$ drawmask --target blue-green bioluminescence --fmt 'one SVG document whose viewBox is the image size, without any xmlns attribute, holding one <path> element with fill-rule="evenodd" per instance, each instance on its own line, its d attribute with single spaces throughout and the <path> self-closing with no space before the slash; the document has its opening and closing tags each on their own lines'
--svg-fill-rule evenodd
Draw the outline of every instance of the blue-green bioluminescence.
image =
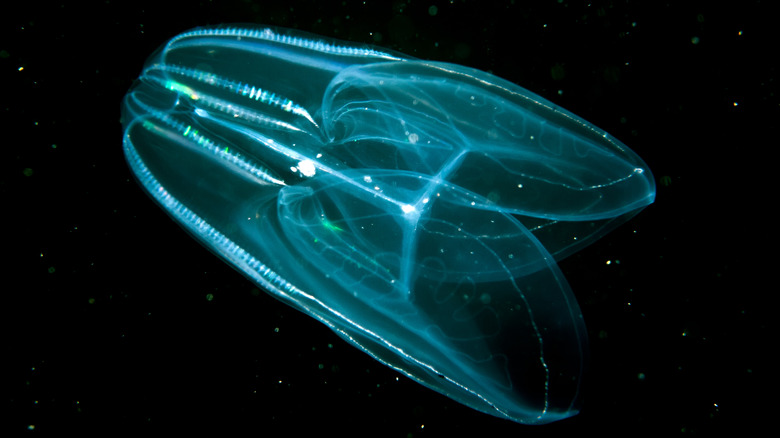
<svg viewBox="0 0 780 438">
<path fill-rule="evenodd" d="M 577 414 L 588 337 L 580 310 L 556 261 L 583 248 L 654 201 L 654 180 L 646 164 L 625 145 L 598 128 L 525 89 L 483 71 L 452 64 L 420 60 L 388 50 L 354 45 L 283 29 L 220 26 L 191 30 L 172 39 L 151 56 L 123 102 L 124 150 L 130 168 L 153 199 L 199 241 L 275 297 L 324 323 L 349 343 L 418 382 L 478 411 L 528 424 L 546 423 Z"/>
</svg>

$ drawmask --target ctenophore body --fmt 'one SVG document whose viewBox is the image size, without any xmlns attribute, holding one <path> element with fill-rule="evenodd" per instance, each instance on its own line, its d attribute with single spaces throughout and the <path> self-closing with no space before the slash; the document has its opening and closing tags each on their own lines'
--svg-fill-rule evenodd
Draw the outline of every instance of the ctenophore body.
<svg viewBox="0 0 780 438">
<path fill-rule="evenodd" d="M 649 167 L 628 147 L 600 129 L 523 88 L 485 72 L 453 64 L 420 60 L 392 51 L 346 43 L 283 29 L 219 26 L 191 30 L 173 38 L 152 55 L 122 103 L 123 148 L 130 167 L 144 189 L 176 221 L 204 245 L 273 296 L 322 322 L 352 345 L 416 381 L 476 410 L 522 423 L 539 425 L 577 414 L 587 353 L 587 333 L 579 306 L 556 263 L 607 233 L 654 201 L 655 187 Z"/>
</svg>

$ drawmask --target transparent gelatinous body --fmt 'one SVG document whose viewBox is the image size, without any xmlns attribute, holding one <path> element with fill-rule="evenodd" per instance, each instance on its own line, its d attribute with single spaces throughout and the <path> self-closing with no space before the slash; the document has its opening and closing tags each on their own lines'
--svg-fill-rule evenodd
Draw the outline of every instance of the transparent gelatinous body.
<svg viewBox="0 0 780 438">
<path fill-rule="evenodd" d="M 576 414 L 588 338 L 579 307 L 555 261 L 584 247 L 655 200 L 653 177 L 644 162 L 627 147 L 598 128 L 530 92 L 488 73 L 457 65 L 420 60 L 382 49 L 359 47 L 280 29 L 221 27 L 196 29 L 173 38 L 152 56 L 123 102 L 124 150 L 131 169 L 151 196 L 176 220 L 204 244 L 275 297 L 323 322 L 346 340 L 378 360 L 429 387 L 475 409 L 523 423 L 545 423 Z"/>
</svg>

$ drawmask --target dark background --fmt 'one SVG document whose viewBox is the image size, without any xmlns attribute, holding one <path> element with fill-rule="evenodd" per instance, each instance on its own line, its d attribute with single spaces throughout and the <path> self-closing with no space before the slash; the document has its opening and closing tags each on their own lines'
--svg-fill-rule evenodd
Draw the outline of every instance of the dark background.
<svg viewBox="0 0 780 438">
<path fill-rule="evenodd" d="M 774 151 L 778 149 L 777 38 L 768 2 L 508 1 L 181 1 L 22 2 L 0 13 L 0 186 L 3 232 L 2 335 L 0 436 L 94 430 L 108 437 L 124 431 L 215 431 L 280 436 L 313 429 L 322 434 L 388 437 L 695 434 L 757 429 L 769 420 L 776 395 L 774 317 L 777 286 L 770 282 L 776 232 Z M 560 264 L 583 310 L 590 335 L 591 357 L 582 412 L 576 417 L 542 427 L 523 426 L 470 410 L 401 376 L 341 341 L 324 326 L 272 299 L 193 240 L 142 192 L 125 165 L 121 147 L 120 102 L 148 55 L 169 38 L 194 26 L 234 22 L 267 24 L 391 48 L 417 57 L 458 63 L 489 71 L 543 96 L 620 138 L 649 164 L 658 182 L 657 202 L 628 223 Z"/>
</svg>

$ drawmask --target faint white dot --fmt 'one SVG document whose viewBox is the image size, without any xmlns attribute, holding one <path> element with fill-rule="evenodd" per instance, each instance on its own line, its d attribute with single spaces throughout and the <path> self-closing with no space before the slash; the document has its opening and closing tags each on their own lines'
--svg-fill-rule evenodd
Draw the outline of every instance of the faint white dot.
<svg viewBox="0 0 780 438">
<path fill-rule="evenodd" d="M 304 176 L 309 177 L 314 176 L 316 172 L 316 168 L 313 161 L 309 160 L 303 160 L 298 163 L 298 169 Z"/>
</svg>

